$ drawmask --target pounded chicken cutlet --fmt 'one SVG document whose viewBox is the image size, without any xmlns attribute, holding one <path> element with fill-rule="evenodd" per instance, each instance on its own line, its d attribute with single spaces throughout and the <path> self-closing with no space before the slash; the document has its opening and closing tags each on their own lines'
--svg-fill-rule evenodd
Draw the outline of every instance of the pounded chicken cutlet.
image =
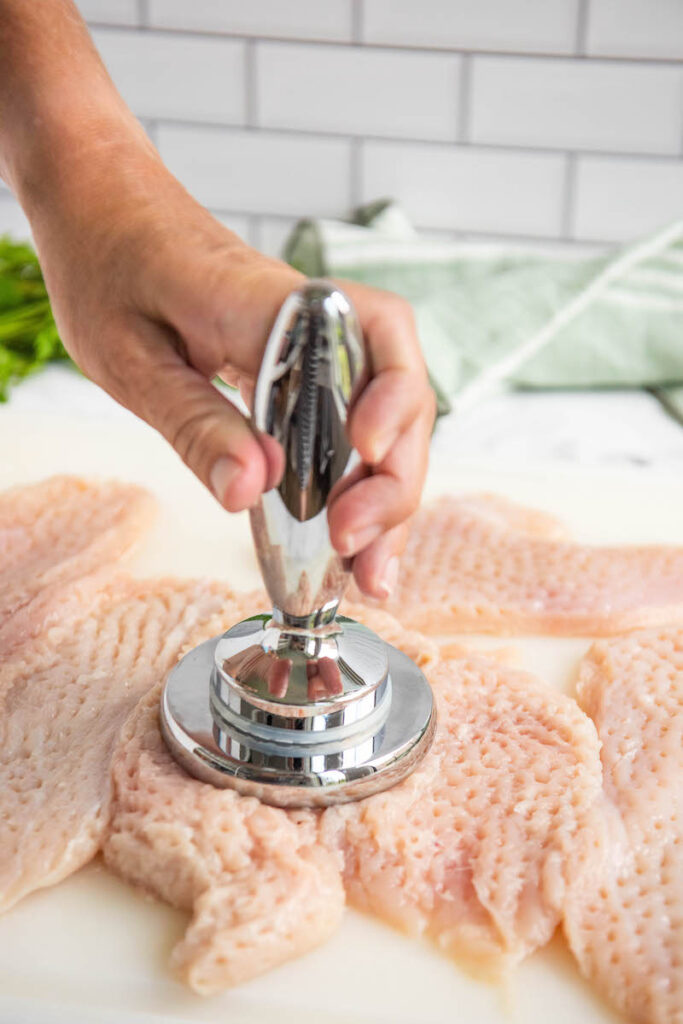
<svg viewBox="0 0 683 1024">
<path fill-rule="evenodd" d="M 588 716 L 574 702 L 502 663 L 407 631 L 385 610 L 358 605 L 345 608 L 419 662 L 435 688 L 439 719 L 434 745 L 416 772 L 396 788 L 357 803 L 320 811 L 287 812 L 199 783 L 174 764 L 158 732 L 160 684 L 179 653 L 257 609 L 262 598 L 236 595 L 215 583 L 108 580 L 113 562 L 138 537 L 153 503 L 139 488 L 58 478 L 0 496 L 0 909 L 74 871 L 103 847 L 107 863 L 122 876 L 193 914 L 190 926 L 171 958 L 178 973 L 198 992 L 212 992 L 244 980 L 324 941 L 340 922 L 345 898 L 412 934 L 426 934 L 447 951 L 490 965 L 511 964 L 547 941 L 560 919 L 582 969 L 629 1019 L 655 1024 L 683 1021 L 683 628 L 644 631 L 594 646 L 583 663 L 577 695 Z M 673 615 L 683 591 L 680 550 L 661 548 L 590 549 L 571 544 L 554 520 L 496 497 L 443 500 L 419 518 L 395 607 L 413 627 L 428 619 L 436 628 L 598 632 Z M 445 605 L 440 586 L 455 595 Z"/>
<path fill-rule="evenodd" d="M 595 721 L 602 744 L 605 799 L 604 815 L 611 828 L 602 835 L 605 870 L 597 886 L 576 892 L 566 905 L 564 929 L 581 969 L 630 1020 L 650 1024 L 680 1024 L 683 1020 L 683 627 L 636 633 L 594 645 L 581 665 L 577 693 L 581 705 Z"/>
<path fill-rule="evenodd" d="M 412 628 L 435 635 L 457 632 L 530 633 L 565 635 L 609 635 L 635 628 L 674 622 L 683 618 L 683 548 L 659 546 L 590 547 L 569 541 L 553 519 L 494 496 L 445 497 L 420 509 L 413 521 L 395 592 L 381 606 Z"/>
<path fill-rule="evenodd" d="M 548 940 L 558 922 L 569 872 L 589 874 L 593 844 L 583 830 L 584 815 L 600 791 L 600 766 L 595 728 L 573 701 L 544 687 L 532 678 L 484 657 L 441 662 L 435 643 L 404 631 L 387 613 L 364 610 L 362 619 L 423 664 L 435 686 L 440 717 L 435 742 L 421 767 L 399 787 L 360 802 L 320 812 L 287 812 L 189 778 L 167 751 L 158 726 L 159 689 L 143 700 L 128 722 L 114 757 L 113 819 L 104 841 L 105 860 L 115 872 L 193 914 L 189 929 L 171 958 L 176 970 L 196 990 L 208 993 L 244 980 L 325 940 L 340 922 L 345 886 L 353 903 L 414 934 L 428 933 L 446 950 L 500 963 L 513 962 Z M 203 639 L 204 625 L 192 642 Z"/>
<path fill-rule="evenodd" d="M 592 833 L 586 826 L 602 785 L 596 728 L 571 699 L 553 691 L 529 675 L 484 657 L 472 656 L 437 663 L 428 671 L 437 701 L 437 729 L 434 743 L 421 766 L 401 785 L 360 802 L 325 810 L 320 829 L 325 843 L 342 851 L 346 891 L 352 904 L 375 913 L 410 934 L 431 936 L 443 950 L 485 967 L 504 968 L 546 943 L 560 920 L 568 882 L 589 884 L 595 869 Z"/>
<path fill-rule="evenodd" d="M 291 815 L 229 790 L 221 790 L 190 777 L 172 758 L 159 731 L 160 686 L 141 701 L 127 724 L 113 761 L 113 811 L 103 848 L 106 864 L 119 875 L 175 906 L 193 912 L 185 936 L 173 951 L 171 962 L 178 975 L 197 992 L 208 994 L 251 978 L 320 944 L 337 928 L 343 911 L 344 893 L 335 857 L 318 842 L 315 818 L 310 814 Z"/>
<path fill-rule="evenodd" d="M 99 483 L 61 475 L 36 484 L 12 489 L 0 494 L 0 655 L 4 655 L 57 620 L 64 621 L 72 606 L 75 612 L 88 593 L 94 592 L 113 564 L 126 554 L 150 524 L 156 505 L 152 496 L 137 486 L 110 481 Z"/>
<path fill-rule="evenodd" d="M 6 909 L 30 891 L 56 883 L 90 860 L 98 850 L 109 812 L 111 756 L 119 730 L 135 703 L 169 670 L 198 618 L 210 615 L 220 606 L 232 609 L 226 588 L 207 583 L 164 581 L 139 582 L 117 581 L 88 602 L 66 626 L 54 627 L 0 663 L 0 909 Z"/>
</svg>

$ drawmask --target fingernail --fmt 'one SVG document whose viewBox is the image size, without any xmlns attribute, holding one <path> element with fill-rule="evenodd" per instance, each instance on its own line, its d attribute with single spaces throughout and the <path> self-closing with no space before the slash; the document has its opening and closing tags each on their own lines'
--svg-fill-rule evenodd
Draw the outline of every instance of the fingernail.
<svg viewBox="0 0 683 1024">
<path fill-rule="evenodd" d="M 225 504 L 225 499 L 228 488 L 241 471 L 242 467 L 236 460 L 228 456 L 221 456 L 215 462 L 210 474 L 210 483 L 215 496 L 221 504 Z"/>
<path fill-rule="evenodd" d="M 356 533 L 347 535 L 346 539 L 342 547 L 342 554 L 349 556 L 357 553 L 366 547 L 381 534 L 382 530 L 381 525 L 374 524 L 361 530 Z"/>
<path fill-rule="evenodd" d="M 392 556 L 387 562 L 385 566 L 382 578 L 379 583 L 379 589 L 383 597 L 387 598 L 392 594 L 396 587 L 398 581 L 399 567 L 399 560 L 398 556 Z"/>
</svg>

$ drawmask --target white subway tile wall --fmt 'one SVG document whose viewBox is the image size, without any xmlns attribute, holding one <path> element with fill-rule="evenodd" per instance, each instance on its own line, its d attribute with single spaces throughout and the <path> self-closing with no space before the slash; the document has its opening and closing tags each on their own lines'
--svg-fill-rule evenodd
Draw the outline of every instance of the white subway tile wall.
<svg viewBox="0 0 683 1024">
<path fill-rule="evenodd" d="M 679 0 L 591 0 L 587 24 L 587 53 L 605 56 L 683 60 L 683 3 Z"/>
<path fill-rule="evenodd" d="M 112 25 L 124 25 L 135 26 L 141 24 L 140 13 L 141 7 L 140 0 L 77 0 L 78 6 L 84 18 L 93 23 L 100 23 Z"/>
<path fill-rule="evenodd" d="M 258 219 L 255 237 L 252 243 L 267 255 L 275 257 L 281 256 L 287 239 L 296 223 L 296 218 L 278 217 L 262 217 Z"/>
<path fill-rule="evenodd" d="M 554 238 L 560 234 L 564 167 L 563 156 L 554 154 L 517 152 L 471 147 L 449 147 L 430 144 L 368 141 L 362 147 L 361 200 L 366 201 L 385 196 L 399 196 L 408 214 L 414 222 L 429 228 L 448 228 L 471 232 L 516 234 Z"/>
<path fill-rule="evenodd" d="M 363 0 L 361 21 L 363 41 L 370 42 L 455 49 L 535 53 L 573 53 L 576 36 L 579 0 Z"/>
<path fill-rule="evenodd" d="M 350 162 L 351 143 L 345 139 L 317 138 L 302 135 L 174 125 L 163 123 L 157 129 L 157 144 L 162 157 L 171 170 L 198 200 L 208 207 L 230 211 L 290 215 L 330 216 L 348 209 L 350 204 L 348 167 Z"/>
<path fill-rule="evenodd" d="M 352 0 L 148 0 L 149 24 L 156 27 L 214 32 L 269 38 L 351 41 L 352 35 Z"/>
<path fill-rule="evenodd" d="M 583 156 L 578 159 L 576 189 L 576 204 L 571 230 L 574 238 L 620 241 L 626 240 L 664 225 L 683 210 L 683 171 L 680 161 L 643 158 L 622 158 Z"/>
<path fill-rule="evenodd" d="M 170 168 L 204 204 L 245 239 L 275 255 L 298 217 L 344 217 L 359 203 L 387 195 L 401 201 L 419 229 L 451 236 L 482 237 L 580 248 L 629 239 L 683 215 L 683 0 L 248 0 L 78 0 L 101 52 L 124 96 L 156 142 Z M 26 230 L 26 221 L 9 194 L 0 189 L 0 229 Z"/>
<path fill-rule="evenodd" d="M 478 143 L 634 153 L 680 154 L 683 120 L 683 67 L 604 61 L 578 61 L 557 59 L 483 56 L 472 58 L 471 140 Z"/>
<path fill-rule="evenodd" d="M 198 121 L 221 122 L 232 125 L 242 125 L 245 121 L 245 43 L 238 40 L 218 37 L 180 35 L 150 31 L 133 32 L 122 30 L 95 29 L 92 34 L 99 51 L 125 100 L 137 116 L 145 118 L 176 119 Z"/>
<path fill-rule="evenodd" d="M 455 141 L 457 128 L 461 58 L 457 56 L 384 49 L 372 47 L 326 46 L 314 47 L 302 44 L 260 43 L 256 47 L 257 124 L 267 127 L 438 141 Z"/>
<path fill-rule="evenodd" d="M 7 233 L 20 240 L 28 240 L 31 236 L 31 230 L 28 220 L 19 204 L 9 192 L 0 189 L 0 236 Z"/>
</svg>

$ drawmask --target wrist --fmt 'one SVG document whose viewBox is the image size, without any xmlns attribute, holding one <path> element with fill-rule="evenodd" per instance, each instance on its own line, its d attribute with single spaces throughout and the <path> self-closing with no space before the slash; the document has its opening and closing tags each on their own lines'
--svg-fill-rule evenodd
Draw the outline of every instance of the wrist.
<svg viewBox="0 0 683 1024">
<path fill-rule="evenodd" d="M 0 172 L 18 197 L 31 221 L 48 207 L 54 208 L 71 200 L 101 174 L 112 174 L 121 155 L 137 152 L 151 160 L 154 152 L 142 129 L 121 99 L 96 51 L 72 0 L 58 0 L 28 6 L 24 0 L 0 0 L 0 62 L 4 71 L 0 79 Z"/>
<path fill-rule="evenodd" d="M 159 163 L 159 158 L 140 125 L 114 96 L 114 101 L 101 102 L 84 109 L 79 104 L 71 107 L 64 104 L 58 112 L 41 111 L 39 127 L 17 147 L 17 154 L 12 166 L 10 183 L 32 224 L 47 215 L 62 213 L 72 216 L 87 204 L 90 196 L 98 191 L 104 193 L 103 185 L 132 164 L 142 165 Z"/>
</svg>

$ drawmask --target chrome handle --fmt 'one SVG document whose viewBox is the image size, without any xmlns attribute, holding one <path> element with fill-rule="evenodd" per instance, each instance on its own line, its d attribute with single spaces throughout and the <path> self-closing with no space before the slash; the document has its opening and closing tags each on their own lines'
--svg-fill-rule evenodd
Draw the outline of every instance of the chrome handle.
<svg viewBox="0 0 683 1024">
<path fill-rule="evenodd" d="M 346 429 L 348 412 L 362 386 L 365 368 L 364 347 L 355 312 L 347 297 L 331 282 L 313 279 L 286 299 L 267 342 L 254 394 L 253 421 L 256 428 L 278 439 L 285 453 L 285 468 L 280 486 L 264 494 L 250 515 L 256 550 L 266 588 L 272 601 L 274 621 L 291 627 L 314 628 L 332 621 L 349 579 L 349 565 L 331 546 L 327 521 L 327 505 L 331 490 L 351 467 L 354 457 Z"/>
</svg>

